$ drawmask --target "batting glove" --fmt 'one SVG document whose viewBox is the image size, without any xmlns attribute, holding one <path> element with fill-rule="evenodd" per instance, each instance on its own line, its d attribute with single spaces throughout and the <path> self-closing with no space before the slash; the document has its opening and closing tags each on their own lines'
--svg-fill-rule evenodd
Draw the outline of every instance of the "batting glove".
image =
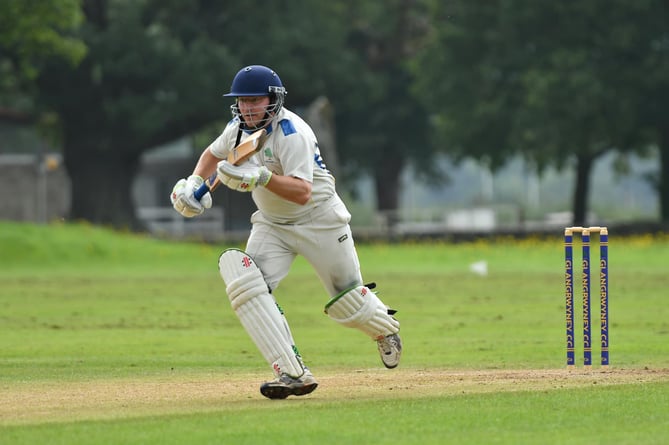
<svg viewBox="0 0 669 445">
<path fill-rule="evenodd" d="M 260 166 L 247 162 L 237 166 L 230 163 L 225 159 L 217 164 L 217 175 L 220 181 L 228 187 L 233 190 L 245 192 L 249 192 L 253 190 L 258 186 L 266 186 L 269 182 L 273 173 L 264 166 Z"/>
<path fill-rule="evenodd" d="M 189 218 L 202 214 L 207 209 L 212 207 L 212 197 L 208 191 L 199 201 L 195 198 L 194 193 L 204 182 L 202 177 L 196 175 L 192 175 L 185 179 L 180 179 L 175 185 L 170 197 L 174 209 L 182 215 Z"/>
</svg>

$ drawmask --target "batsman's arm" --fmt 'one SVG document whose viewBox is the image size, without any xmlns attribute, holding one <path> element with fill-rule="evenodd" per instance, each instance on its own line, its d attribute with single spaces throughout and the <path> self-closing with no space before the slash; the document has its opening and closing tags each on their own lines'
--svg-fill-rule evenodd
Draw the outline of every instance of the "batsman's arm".
<svg viewBox="0 0 669 445">
<path fill-rule="evenodd" d="M 212 154 L 209 148 L 206 148 L 202 153 L 194 169 L 193 174 L 201 177 L 206 178 L 202 186 L 194 192 L 194 197 L 199 201 L 206 193 L 214 190 L 219 184 L 219 182 L 216 177 L 216 165 L 221 160 Z"/>
</svg>

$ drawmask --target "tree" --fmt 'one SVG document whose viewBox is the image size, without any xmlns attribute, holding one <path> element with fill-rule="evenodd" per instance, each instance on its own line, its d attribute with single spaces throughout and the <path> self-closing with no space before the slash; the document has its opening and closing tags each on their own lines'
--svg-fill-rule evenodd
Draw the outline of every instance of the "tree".
<svg viewBox="0 0 669 445">
<path fill-rule="evenodd" d="M 437 133 L 451 146 L 456 156 L 491 159 L 494 166 L 515 152 L 521 152 L 541 167 L 552 165 L 563 167 L 575 160 L 577 172 L 573 203 L 574 224 L 585 223 L 590 172 L 594 161 L 608 150 L 631 151 L 644 149 L 653 141 L 651 121 L 666 126 L 666 79 L 638 69 L 641 65 L 666 73 L 667 9 L 660 1 L 646 0 L 638 2 L 593 0 L 580 2 L 539 3 L 527 0 L 502 0 L 494 3 L 460 2 L 434 2 L 433 18 L 437 24 L 430 46 L 419 56 L 414 68 L 430 66 L 417 72 L 416 92 L 436 111 L 434 120 Z M 446 71 L 449 78 L 437 90 L 431 89 Z"/>
<path fill-rule="evenodd" d="M 42 68 L 42 64 L 46 58 L 58 57 L 72 65 L 78 64 L 87 51 L 84 43 L 72 35 L 81 23 L 82 15 L 77 0 L 47 0 L 36 2 L 30 2 L 22 0 L 7 0 L 0 3 L 0 119 L 7 121 L 24 124 L 35 121 L 35 115 L 31 107 L 33 102 L 28 99 L 28 93 L 32 90 L 33 82 Z"/>
<path fill-rule="evenodd" d="M 432 162 L 436 150 L 428 138 L 427 113 L 421 103 L 409 93 L 414 76 L 408 68 L 408 63 L 421 45 L 429 29 L 424 2 L 416 0 L 394 0 L 390 2 L 348 2 L 342 17 L 346 25 L 346 45 L 352 52 L 353 61 L 347 65 L 350 89 L 332 99 L 338 114 L 337 122 L 340 157 L 346 160 L 346 170 L 350 177 L 358 178 L 365 172 L 371 175 L 374 180 L 378 211 L 394 211 L 398 209 L 401 189 L 400 175 L 409 163 L 413 163 L 422 180 L 439 181 L 443 178 Z"/>
<path fill-rule="evenodd" d="M 669 25 L 669 4 L 660 0 L 646 0 L 639 2 L 635 2 L 632 17 L 620 17 L 619 25 L 625 33 L 618 36 L 621 45 L 627 42 L 632 47 L 625 55 L 625 65 L 628 70 L 628 76 L 633 76 L 630 81 L 637 84 L 640 92 L 632 108 L 639 133 L 645 136 L 659 148 L 660 160 L 659 171 L 655 184 L 659 194 L 660 218 L 663 223 L 669 223 Z"/>
<path fill-rule="evenodd" d="M 82 3 L 86 19 L 79 36 L 90 46 L 89 54 L 76 69 L 58 60 L 50 60 L 47 73 L 38 79 L 40 105 L 58 114 L 66 168 L 72 181 L 72 218 L 140 230 L 130 192 L 142 153 L 160 144 L 197 131 L 205 126 L 229 120 L 229 102 L 220 95 L 228 90 L 233 74 L 244 65 L 259 63 L 275 67 L 289 89 L 288 102 L 291 107 L 305 106 L 319 95 L 335 96 L 346 89 L 346 62 L 329 65 L 332 60 L 348 61 L 337 43 L 343 39 L 342 20 L 331 20 L 340 16 L 340 5 L 335 3 L 292 2 L 288 5 L 254 0 L 222 6 L 218 3 L 204 0 L 140 0 L 133 2 L 114 0 L 87 0 Z M 253 21 L 243 20 L 253 11 Z"/>
<path fill-rule="evenodd" d="M 282 3 L 253 0 L 222 5 L 208 0 L 83 0 L 82 9 L 85 20 L 75 34 L 90 48 L 86 56 L 76 68 L 55 57 L 46 61 L 36 83 L 39 93 L 32 96 L 37 108 L 53 112 L 72 188 L 71 218 L 133 229 L 139 228 L 130 192 L 143 151 L 229 119 L 229 102 L 221 98 L 235 72 L 242 66 L 259 62 L 276 68 L 288 89 L 287 105 L 298 110 L 320 96 L 327 96 L 333 104 L 340 158 L 348 175 L 372 174 L 377 185 L 378 207 L 383 210 L 397 210 L 401 171 L 411 162 L 417 167 L 418 179 L 437 181 L 442 177 L 432 161 L 437 145 L 429 142 L 426 107 L 408 91 L 415 77 L 408 66 L 430 29 L 425 7 L 427 0 L 394 0 L 390 3 L 341 1 L 333 2 L 298 1 Z M 252 13 L 253 21 L 244 20 Z"/>
<path fill-rule="evenodd" d="M 372 172 L 378 184 L 380 209 L 396 209 L 400 172 L 408 159 L 414 159 L 429 171 L 429 148 L 424 139 L 424 112 L 407 93 L 411 80 L 403 63 L 415 48 L 415 36 L 405 31 L 415 28 L 414 0 L 397 1 L 390 16 L 384 7 L 369 1 L 363 8 L 366 16 L 358 15 L 353 2 L 295 2 L 280 4 L 257 0 L 221 7 L 218 3 L 201 0 L 163 2 L 156 0 L 132 2 L 89 0 L 84 1 L 85 22 L 80 34 L 90 48 L 90 54 L 75 71 L 58 61 L 49 64 L 49 75 L 40 77 L 41 100 L 45 106 L 56 111 L 62 128 L 65 163 L 72 181 L 72 218 L 139 229 L 129 192 L 143 151 L 229 117 L 227 106 L 219 96 L 227 89 L 232 76 L 243 64 L 262 63 L 277 69 L 289 91 L 287 102 L 290 107 L 303 107 L 322 94 L 332 99 L 343 159 L 348 161 L 349 169 Z M 263 11 L 254 16 L 253 26 L 238 18 L 247 16 L 250 11 Z M 352 33 L 349 27 L 352 18 L 357 19 Z"/>
<path fill-rule="evenodd" d="M 659 6 L 658 2 L 613 2 L 591 1 L 578 3 L 556 3 L 540 9 L 533 4 L 528 9 L 535 23 L 544 23 L 540 33 L 527 20 L 519 23 L 524 41 L 530 41 L 541 56 L 530 60 L 524 75 L 523 87 L 528 91 L 521 114 L 523 124 L 536 130 L 532 140 L 526 137 L 518 140 L 529 149 L 527 155 L 561 166 L 565 165 L 565 151 L 575 159 L 576 181 L 572 203 L 575 225 L 586 224 L 587 201 L 589 194 L 589 182 L 594 161 L 600 156 L 611 150 L 622 152 L 642 151 L 653 142 L 647 127 L 640 118 L 640 100 L 644 94 L 641 88 L 648 74 L 638 69 L 648 55 L 652 40 L 663 32 L 661 26 L 647 26 L 654 21 L 654 6 Z"/>
<path fill-rule="evenodd" d="M 179 27 L 171 27 L 160 21 L 161 16 L 146 9 L 147 2 L 133 2 L 86 0 L 83 5 L 86 20 L 80 34 L 90 49 L 88 56 L 74 69 L 58 60 L 52 60 L 38 80 L 41 105 L 58 113 L 60 123 L 65 165 L 71 179 L 72 189 L 71 218 L 140 230 L 131 198 L 131 188 L 144 151 L 194 131 L 228 114 L 221 102 L 219 76 L 210 73 L 229 72 L 238 63 L 225 46 L 213 41 L 195 26 L 196 15 L 184 15 Z"/>
</svg>

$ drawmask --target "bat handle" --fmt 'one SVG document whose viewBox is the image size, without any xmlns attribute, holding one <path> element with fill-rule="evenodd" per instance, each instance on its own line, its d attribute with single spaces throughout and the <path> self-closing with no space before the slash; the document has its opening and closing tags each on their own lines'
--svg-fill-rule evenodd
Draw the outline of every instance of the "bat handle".
<svg viewBox="0 0 669 445">
<path fill-rule="evenodd" d="M 215 180 L 217 175 L 213 174 L 209 179 L 204 181 L 202 185 L 194 192 L 194 196 L 199 202 L 203 196 L 208 192 L 210 191 L 210 185 L 214 183 Z"/>
</svg>

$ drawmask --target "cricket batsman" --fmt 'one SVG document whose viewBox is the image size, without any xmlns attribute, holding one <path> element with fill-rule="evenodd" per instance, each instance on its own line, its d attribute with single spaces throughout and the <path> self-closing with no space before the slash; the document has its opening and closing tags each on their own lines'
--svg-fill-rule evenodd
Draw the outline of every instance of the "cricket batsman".
<svg viewBox="0 0 669 445">
<path fill-rule="evenodd" d="M 316 136 L 309 125 L 298 115 L 283 107 L 286 91 L 277 73 L 265 66 L 253 65 L 242 68 L 234 77 L 229 93 L 223 95 L 236 99 L 231 108 L 233 118 L 220 135 L 203 151 L 190 176 L 177 182 L 171 195 L 173 207 L 185 217 L 196 217 L 212 206 L 211 193 L 206 193 L 199 201 L 194 195 L 208 177 L 216 173 L 216 180 L 233 190 L 251 194 L 258 209 L 251 216 L 252 228 L 244 250 L 228 249 L 219 257 L 219 268 L 231 306 L 273 372 L 274 378 L 260 386 L 260 393 L 271 400 L 308 394 L 315 390 L 318 383 L 300 355 L 287 321 L 273 294 L 299 254 L 312 265 L 329 297 L 324 310 L 338 324 L 357 329 L 376 342 L 383 364 L 388 368 L 398 367 L 403 345 L 399 335 L 400 324 L 393 316 L 395 312 L 387 307 L 372 290 L 374 284 L 364 285 L 359 261 L 349 223 L 351 215 L 335 189 L 335 180 L 321 156 Z M 239 166 L 227 161 L 227 157 L 233 148 L 259 129 L 265 129 L 267 135 L 257 153 Z M 324 338 L 324 347 L 337 340 Z"/>
</svg>

